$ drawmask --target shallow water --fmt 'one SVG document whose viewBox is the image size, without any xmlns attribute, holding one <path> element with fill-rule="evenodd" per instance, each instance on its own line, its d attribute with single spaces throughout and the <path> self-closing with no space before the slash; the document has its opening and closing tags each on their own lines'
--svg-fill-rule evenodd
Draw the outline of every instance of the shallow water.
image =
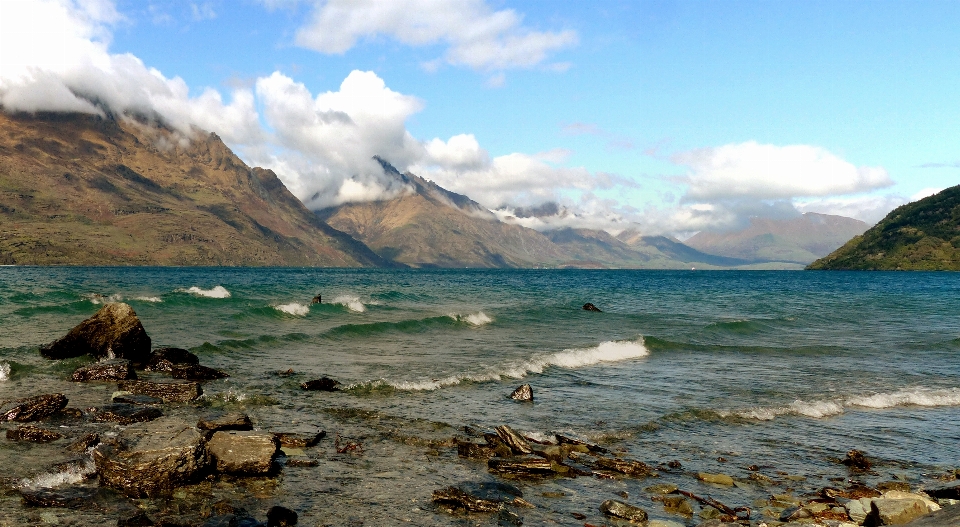
<svg viewBox="0 0 960 527">
<path fill-rule="evenodd" d="M 652 465 L 678 459 L 685 469 L 662 472 L 659 480 L 565 479 L 518 483 L 535 509 L 516 510 L 528 525 L 603 523 L 598 504 L 623 492 L 656 517 L 696 525 L 697 520 L 667 514 L 641 489 L 664 481 L 738 506 L 790 487 L 795 494 L 813 491 L 850 474 L 833 460 L 855 447 L 879 462 L 874 474 L 855 475 L 868 483 L 899 478 L 919 487 L 955 468 L 960 452 L 960 275 L 949 273 L 747 272 L 731 271 L 383 270 L 167 268 L 38 268 L 0 267 L 0 401 L 61 390 L 78 409 L 106 403 L 116 385 L 70 383 L 69 373 L 88 360 L 46 361 L 36 352 L 39 345 L 59 337 L 110 300 L 131 303 L 156 346 L 189 347 L 204 364 L 229 371 L 231 378 L 207 383 L 200 404 L 165 408 L 165 413 L 193 419 L 219 408 L 246 411 L 263 430 L 324 428 L 331 437 L 299 454 L 319 460 L 319 467 L 286 467 L 278 479 L 204 482 L 189 496 L 132 502 L 107 494 L 99 505 L 78 511 L 24 509 L 12 487 L 51 470 L 67 440 L 46 445 L 24 445 L 0 439 L 6 493 L 0 499 L 0 521 L 96 522 L 139 506 L 151 512 L 188 513 L 221 498 L 240 503 L 260 516 L 274 503 L 300 511 L 302 525 L 449 525 L 496 524 L 486 515 L 450 516 L 430 504 L 432 490 L 461 482 L 492 480 L 484 464 L 459 459 L 449 440 L 468 424 L 487 430 L 503 423 L 537 438 L 560 432 L 594 441 Z M 750 464 L 787 483 L 777 488 L 720 488 L 696 482 L 691 472 L 722 472 L 744 479 Z M 346 385 L 341 393 L 303 392 L 298 383 L 326 374 Z M 523 381 L 533 385 L 534 404 L 514 403 L 507 395 Z M 363 454 L 335 452 L 332 436 L 363 444 Z M 584 302 L 595 303 L 604 313 L 581 311 Z M 309 304 L 316 293 L 323 294 L 324 304 Z M 575 520 L 570 512 L 583 512 L 588 520 Z"/>
</svg>

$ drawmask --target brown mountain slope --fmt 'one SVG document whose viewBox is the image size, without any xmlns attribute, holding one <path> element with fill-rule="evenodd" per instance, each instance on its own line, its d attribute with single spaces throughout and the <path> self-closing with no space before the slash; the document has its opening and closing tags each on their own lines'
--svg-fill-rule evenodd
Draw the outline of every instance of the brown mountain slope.
<svg viewBox="0 0 960 527">
<path fill-rule="evenodd" d="M 287 265 L 342 266 L 382 265 L 388 263 L 360 243 L 323 223 L 289 192 L 272 171 L 248 167 L 213 134 L 198 133 L 189 141 L 167 128 L 129 118 L 107 118 L 78 114 L 9 115 L 0 111 L 0 262 L 22 264 L 120 265 Z"/>
</svg>

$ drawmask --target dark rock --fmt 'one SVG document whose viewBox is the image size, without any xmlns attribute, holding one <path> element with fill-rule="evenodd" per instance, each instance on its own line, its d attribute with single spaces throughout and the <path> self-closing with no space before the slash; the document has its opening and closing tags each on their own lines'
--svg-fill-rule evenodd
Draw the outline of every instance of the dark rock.
<svg viewBox="0 0 960 527">
<path fill-rule="evenodd" d="M 301 384 L 301 388 L 305 390 L 318 391 L 326 391 L 330 392 L 339 390 L 341 384 L 337 381 L 328 377 L 322 377 L 322 378 L 305 382 Z"/>
<path fill-rule="evenodd" d="M 830 487 L 825 487 L 820 490 L 820 495 L 826 498 L 834 499 L 838 498 L 851 499 L 855 500 L 863 498 L 873 498 L 878 497 L 882 494 L 877 490 L 861 484 L 854 484 L 846 489 L 838 489 Z"/>
<path fill-rule="evenodd" d="M 212 517 L 203 523 L 203 527 L 264 527 L 264 524 L 258 521 L 245 511 L 241 510 L 234 513 Z"/>
<path fill-rule="evenodd" d="M 319 465 L 319 462 L 315 460 L 302 457 L 296 457 L 294 458 L 287 458 L 284 465 L 288 467 L 315 467 Z"/>
<path fill-rule="evenodd" d="M 117 526 L 120 527 L 152 527 L 157 524 L 147 516 L 146 513 L 140 512 L 134 516 L 124 519 L 118 519 Z"/>
<path fill-rule="evenodd" d="M 528 384 L 524 384 L 515 389 L 512 393 L 510 397 L 514 400 L 523 401 L 532 401 L 533 399 L 532 387 Z"/>
<path fill-rule="evenodd" d="M 163 400 L 157 397 L 154 397 L 147 395 L 128 393 L 120 393 L 113 396 L 111 400 L 115 403 L 118 403 L 140 405 L 158 405 L 163 403 Z"/>
<path fill-rule="evenodd" d="M 934 499 L 945 499 L 960 500 L 960 484 L 955 484 L 948 486 L 944 486 L 927 489 L 923 491 Z"/>
<path fill-rule="evenodd" d="M 606 458 L 597 458 L 594 462 L 594 466 L 598 469 L 612 471 L 635 477 L 646 477 L 652 475 L 653 471 L 651 467 L 642 462 L 628 459 Z"/>
<path fill-rule="evenodd" d="M 202 394 L 202 390 L 197 382 L 191 381 L 156 382 L 144 381 L 121 381 L 118 385 L 119 390 L 131 392 L 135 394 L 146 395 L 159 398 L 166 402 L 188 402 L 196 399 Z"/>
<path fill-rule="evenodd" d="M 559 434 L 555 434 L 558 444 L 566 444 L 586 446 L 591 452 L 600 453 L 608 453 L 608 450 L 595 444 L 589 443 L 585 441 Z"/>
<path fill-rule="evenodd" d="M 322 296 L 319 294 L 312 298 L 312 304 L 320 304 L 322 301 Z"/>
<path fill-rule="evenodd" d="M 3 405 L 0 409 L 0 421 L 15 421 L 24 422 L 40 420 L 62 410 L 66 407 L 68 400 L 63 394 L 58 393 L 56 394 L 46 394 L 19 400 Z"/>
<path fill-rule="evenodd" d="M 326 437 L 326 432 L 322 430 L 312 434 L 307 434 L 287 432 L 278 432 L 274 433 L 281 447 L 302 448 L 312 447 L 318 444 L 320 440 Z"/>
<path fill-rule="evenodd" d="M 93 416 L 94 421 L 101 422 L 116 422 L 123 425 L 149 421 L 160 418 L 164 415 L 160 409 L 153 407 L 119 403 L 100 406 Z"/>
<path fill-rule="evenodd" d="M 795 506 L 786 509 L 781 512 L 779 519 L 782 522 L 790 522 L 796 520 L 807 518 L 811 518 L 813 515 L 810 511 L 804 508 Z"/>
<path fill-rule="evenodd" d="M 170 347 L 158 348 L 151 353 L 146 363 L 145 369 L 148 371 L 171 371 L 175 364 L 199 364 L 199 358 L 194 354 L 185 349 Z"/>
<path fill-rule="evenodd" d="M 297 525 L 298 515 L 295 511 L 279 506 L 274 506 L 267 512 L 267 527 L 291 527 Z"/>
<path fill-rule="evenodd" d="M 58 417 L 65 418 L 79 419 L 83 417 L 85 413 L 81 410 L 76 408 L 69 408 L 69 407 L 61 410 L 56 414 Z"/>
<path fill-rule="evenodd" d="M 842 462 L 843 464 L 855 469 L 862 470 L 869 470 L 871 466 L 871 462 L 865 456 L 864 452 L 854 449 L 847 452 L 846 457 Z"/>
<path fill-rule="evenodd" d="M 667 463 L 667 467 L 671 469 L 682 469 L 682 463 L 677 460 L 673 460 Z"/>
<path fill-rule="evenodd" d="M 277 439 L 270 433 L 250 431 L 217 431 L 207 443 L 207 449 L 214 467 L 218 472 L 236 474 L 268 474 L 278 450 Z"/>
<path fill-rule="evenodd" d="M 97 433 L 89 433 L 77 439 L 65 448 L 67 451 L 77 453 L 84 453 L 90 448 L 100 443 L 100 435 Z"/>
<path fill-rule="evenodd" d="M 520 477 L 542 477 L 554 475 L 562 472 L 562 465 L 543 458 L 536 457 L 534 458 L 510 458 L 506 459 L 498 458 L 492 458 L 488 460 L 488 467 L 491 472 L 503 475 L 510 475 Z"/>
<path fill-rule="evenodd" d="M 67 487 L 54 489 L 46 488 L 27 488 L 18 490 L 25 504 L 29 506 L 42 507 L 75 508 L 79 508 L 94 499 L 98 489 L 83 487 Z"/>
<path fill-rule="evenodd" d="M 483 445 L 470 441 L 458 441 L 457 444 L 458 456 L 463 458 L 474 459 L 481 459 L 485 460 L 495 456 L 495 451 L 493 448 L 487 445 Z"/>
<path fill-rule="evenodd" d="M 530 445 L 526 440 L 507 425 L 496 427 L 497 434 L 516 454 L 528 454 L 532 453 L 532 449 Z"/>
<path fill-rule="evenodd" d="M 446 505 L 475 512 L 493 512 L 500 509 L 502 502 L 484 499 L 472 495 L 464 491 L 457 487 L 453 486 L 433 491 L 433 501 L 437 503 Z"/>
<path fill-rule="evenodd" d="M 143 363 L 149 358 L 151 341 L 131 306 L 124 303 L 107 303 L 95 314 L 72 329 L 63 337 L 40 348 L 41 355 L 50 359 L 63 359 L 88 354 L 98 358 L 119 358 L 128 359 L 135 363 Z"/>
<path fill-rule="evenodd" d="M 522 519 L 518 515 L 504 508 L 498 511 L 497 520 L 498 527 L 522 526 L 523 524 Z"/>
<path fill-rule="evenodd" d="M 81 367 L 74 371 L 72 375 L 72 380 L 76 382 L 93 381 L 114 381 L 136 379 L 136 374 L 128 359 L 107 359 L 97 363 Z"/>
<path fill-rule="evenodd" d="M 587 311 L 598 312 L 603 312 L 593 304 L 588 302 L 583 305 L 582 309 Z"/>
<path fill-rule="evenodd" d="M 62 434 L 34 426 L 30 425 L 22 425 L 15 429 L 7 429 L 6 434 L 7 440 L 37 442 L 49 442 L 58 440 L 62 438 Z"/>
<path fill-rule="evenodd" d="M 179 379 L 183 379 L 196 381 L 211 380 L 219 379 L 229 377 L 228 374 L 220 370 L 197 364 L 174 364 L 170 370 L 172 378 Z"/>
<path fill-rule="evenodd" d="M 251 419 L 246 414 L 238 413 L 229 413 L 201 419 L 197 424 L 197 428 L 204 431 L 216 432 L 217 431 L 248 431 L 253 429 L 253 425 Z"/>
<path fill-rule="evenodd" d="M 930 513 L 915 520 L 908 525 L 911 527 L 960 527 L 960 505 L 952 505 L 944 507 L 938 511 Z"/>
<path fill-rule="evenodd" d="M 606 515 L 617 518 L 625 519 L 631 522 L 645 522 L 648 516 L 645 510 L 616 500 L 606 500 L 600 506 L 600 511 Z"/>
<path fill-rule="evenodd" d="M 877 491 L 884 492 L 894 490 L 905 492 L 910 492 L 911 488 L 909 483 L 902 481 L 885 481 L 877 484 Z"/>
<path fill-rule="evenodd" d="M 116 443 L 108 444 L 102 443 L 93 450 L 93 457 L 101 484 L 114 488 L 133 498 L 154 497 L 170 493 L 176 488 L 193 482 L 207 465 L 203 436 L 192 425 L 180 419 L 167 417 L 150 422 L 131 426 L 122 431 Z"/>
</svg>

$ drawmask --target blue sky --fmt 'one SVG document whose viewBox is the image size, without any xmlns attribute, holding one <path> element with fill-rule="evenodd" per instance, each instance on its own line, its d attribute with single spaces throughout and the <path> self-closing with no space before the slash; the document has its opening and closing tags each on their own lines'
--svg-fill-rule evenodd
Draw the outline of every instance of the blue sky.
<svg viewBox="0 0 960 527">
<path fill-rule="evenodd" d="M 226 1 L 38 0 L 27 9 L 0 8 L 7 39 L 0 40 L 0 101 L 6 108 L 83 107 L 82 103 L 36 102 L 16 90 L 48 80 L 8 65 L 35 59 L 16 56 L 11 27 L 30 27 L 46 9 L 64 12 L 77 48 L 98 60 L 55 60 L 51 68 L 70 92 L 101 91 L 124 110 L 152 110 L 174 122 L 215 131 L 249 163 L 272 168 L 311 207 L 390 196 L 400 192 L 368 163 L 371 152 L 472 198 L 509 219 L 515 207 L 558 201 L 567 209 L 561 217 L 512 220 L 538 228 L 572 225 L 681 234 L 739 225 L 752 215 L 783 216 L 809 211 L 849 215 L 873 222 L 899 204 L 957 183 L 960 110 L 960 51 L 955 26 L 960 17 L 960 2 L 675 1 L 519 2 L 500 0 L 393 0 L 386 2 L 303 0 Z M 151 67 L 163 82 L 137 81 Z M 134 55 L 143 65 L 122 67 L 124 54 Z M 110 90 L 140 90 L 142 98 L 116 94 Z M 62 93 L 53 86 L 36 93 Z"/>
</svg>

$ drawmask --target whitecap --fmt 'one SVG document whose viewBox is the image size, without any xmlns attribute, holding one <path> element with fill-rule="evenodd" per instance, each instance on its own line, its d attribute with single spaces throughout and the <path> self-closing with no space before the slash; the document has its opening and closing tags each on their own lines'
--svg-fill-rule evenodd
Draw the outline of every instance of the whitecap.
<svg viewBox="0 0 960 527">
<path fill-rule="evenodd" d="M 880 409 L 901 406 L 923 406 L 927 407 L 948 406 L 960 406 L 960 388 L 935 390 L 920 388 L 905 389 L 890 393 L 877 393 L 869 396 L 851 397 L 846 403 L 852 406 Z"/>
<path fill-rule="evenodd" d="M 96 305 L 119 302 L 123 301 L 123 297 L 119 294 L 115 294 L 107 296 L 101 294 L 95 293 L 92 293 L 85 296 L 92 304 Z"/>
<path fill-rule="evenodd" d="M 152 296 L 154 297 L 146 296 L 141 296 L 139 297 L 135 297 L 134 300 L 139 301 L 155 303 L 161 303 L 162 299 L 160 297 Z"/>
<path fill-rule="evenodd" d="M 286 304 L 276 305 L 272 307 L 277 310 L 284 313 L 295 316 L 306 316 L 309 312 L 309 306 L 300 303 L 292 302 L 293 303 Z"/>
<path fill-rule="evenodd" d="M 6 362 L 0 362 L 0 382 L 9 380 L 12 368 L 10 364 Z"/>
<path fill-rule="evenodd" d="M 455 314 L 447 315 L 451 318 L 456 321 L 464 323 L 477 327 L 483 326 L 492 323 L 494 320 L 483 312 L 479 312 L 465 315 Z"/>
<path fill-rule="evenodd" d="M 339 295 L 332 300 L 332 303 L 342 305 L 351 311 L 356 312 L 366 312 L 366 307 L 357 296 Z"/>
<path fill-rule="evenodd" d="M 201 287 L 193 286 L 185 290 L 181 289 L 177 291 L 192 293 L 198 296 L 221 299 L 230 297 L 232 295 L 225 287 L 218 285 L 208 290 L 201 289 Z"/>
</svg>

